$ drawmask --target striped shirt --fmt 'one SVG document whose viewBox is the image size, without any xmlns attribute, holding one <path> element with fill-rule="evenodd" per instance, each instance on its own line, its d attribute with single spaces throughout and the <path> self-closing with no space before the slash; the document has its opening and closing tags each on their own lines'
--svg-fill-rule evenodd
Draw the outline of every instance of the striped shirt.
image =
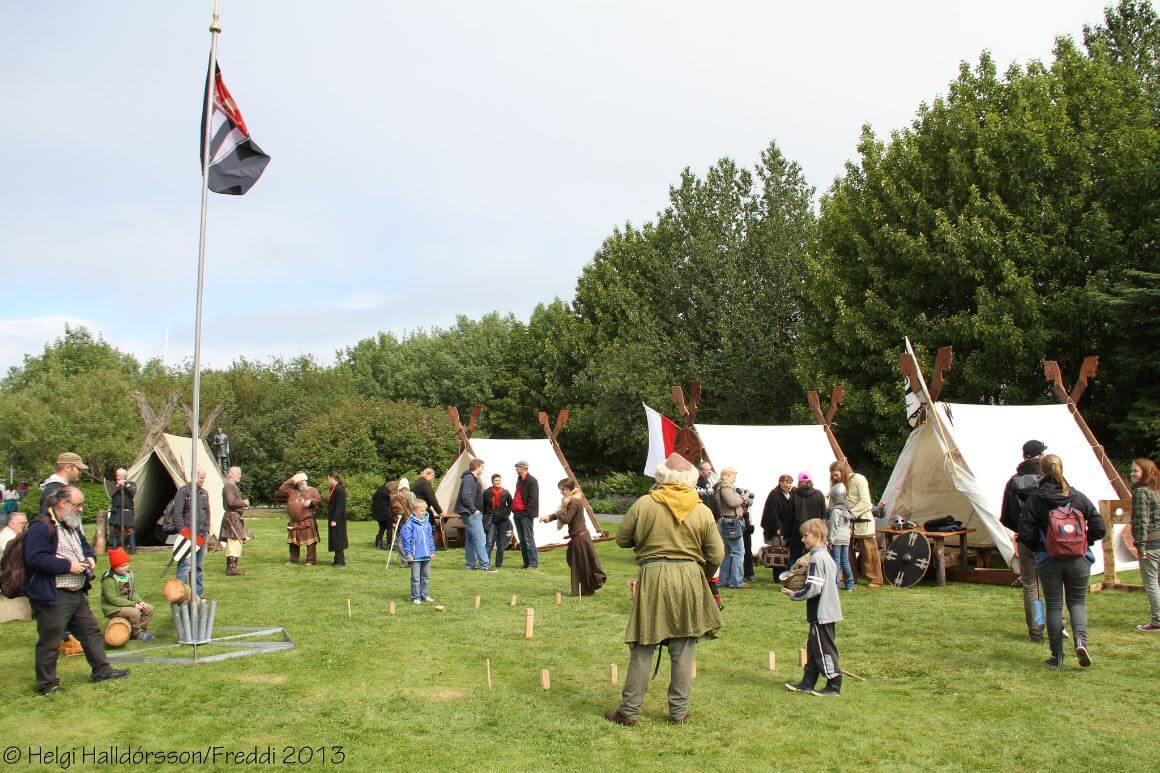
<svg viewBox="0 0 1160 773">
<path fill-rule="evenodd" d="M 78 533 L 66 527 L 62 524 L 58 524 L 58 541 L 56 557 L 83 564 L 86 562 Z M 55 582 L 58 589 L 71 590 L 79 590 L 83 588 L 87 578 L 85 574 L 75 574 L 67 572 L 56 576 Z"/>
</svg>

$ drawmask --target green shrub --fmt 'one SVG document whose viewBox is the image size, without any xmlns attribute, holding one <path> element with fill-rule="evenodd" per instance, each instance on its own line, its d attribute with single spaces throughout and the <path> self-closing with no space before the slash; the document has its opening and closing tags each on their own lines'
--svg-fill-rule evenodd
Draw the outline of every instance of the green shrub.
<svg viewBox="0 0 1160 773">
<path fill-rule="evenodd" d="M 654 479 L 638 473 L 628 472 L 614 472 L 602 479 L 600 483 L 600 490 L 602 495 L 627 495 L 638 497 L 647 493 L 654 484 Z"/>
<path fill-rule="evenodd" d="M 97 513 L 109 509 L 110 501 L 102 483 L 88 482 L 82 482 L 77 484 L 84 494 L 85 498 L 84 509 L 84 522 L 95 522 Z M 31 485 L 25 497 L 20 501 L 19 510 L 32 518 L 39 512 L 41 493 L 38 485 Z"/>
</svg>

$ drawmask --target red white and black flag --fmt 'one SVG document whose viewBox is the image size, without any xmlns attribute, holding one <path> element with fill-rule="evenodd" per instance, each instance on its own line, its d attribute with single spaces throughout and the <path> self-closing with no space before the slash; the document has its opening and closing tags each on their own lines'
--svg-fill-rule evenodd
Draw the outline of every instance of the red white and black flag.
<svg viewBox="0 0 1160 773">
<path fill-rule="evenodd" d="M 208 189 L 217 193 L 235 195 L 245 194 L 261 176 L 270 159 L 251 138 L 241 113 L 223 81 L 220 69 L 215 62 L 212 73 L 207 73 L 206 89 L 212 89 L 212 113 L 209 124 L 210 152 L 208 171 Z M 201 151 L 203 164 L 205 160 L 206 139 L 204 135 L 206 123 L 203 102 Z"/>
</svg>

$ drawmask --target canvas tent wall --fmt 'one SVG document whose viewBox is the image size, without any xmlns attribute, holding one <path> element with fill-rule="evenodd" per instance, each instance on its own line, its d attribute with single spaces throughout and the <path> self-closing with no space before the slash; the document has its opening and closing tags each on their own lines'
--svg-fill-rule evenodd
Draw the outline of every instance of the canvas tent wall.
<svg viewBox="0 0 1160 773">
<path fill-rule="evenodd" d="M 154 525 L 179 488 L 190 479 L 191 438 L 162 433 L 150 450 L 141 456 L 128 471 L 128 478 L 137 484 L 134 513 L 139 541 L 145 544 L 156 542 Z M 201 439 L 198 451 L 198 466 L 206 472 L 206 487 L 210 505 L 210 534 L 218 534 L 224 513 L 222 494 L 224 480 L 205 441 Z"/>
<path fill-rule="evenodd" d="M 757 426 L 696 424 L 696 429 L 707 455 L 718 472 L 727 466 L 737 469 L 737 485 L 753 492 L 755 496 L 751 511 L 751 520 L 756 528 L 752 540 L 754 553 L 765 543 L 760 525 L 763 506 L 768 495 L 776 487 L 780 474 L 792 475 L 796 484 L 799 472 L 808 472 L 816 487 L 827 493 L 829 486 L 829 466 L 838 459 L 822 425 L 777 425 Z"/>
<path fill-rule="evenodd" d="M 967 538 L 970 546 L 995 546 L 1010 565 L 1013 554 L 1011 534 L 999 521 L 1003 489 L 1021 458 L 1022 444 L 1033 438 L 1046 443 L 1047 451 L 1062 458 L 1067 481 L 1094 501 L 1120 499 L 1067 405 L 1003 406 L 934 402 L 934 411 L 912 431 L 896 464 L 882 497 L 887 503 L 891 515 L 901 515 L 920 524 L 934 518 L 951 515 L 976 531 Z M 1115 526 L 1116 570 L 1135 568 L 1136 564 L 1119 539 L 1124 526 Z M 1103 551 L 1096 545 L 1093 575 L 1103 572 Z"/>
<path fill-rule="evenodd" d="M 539 508 L 541 516 L 553 513 L 560 505 L 562 498 L 557 485 L 560 480 L 569 477 L 548 438 L 518 440 L 470 438 L 470 447 L 458 455 L 437 487 L 436 496 L 445 514 L 453 516 L 461 478 L 473 458 L 482 458 L 485 463 L 483 482 L 485 488 L 489 486 L 491 474 L 501 474 L 505 488 L 514 493 L 516 482 L 515 462 L 528 461 L 529 472 L 539 483 Z M 558 529 L 556 521 L 545 525 L 536 521 L 534 534 L 538 547 L 550 547 L 566 544 L 567 529 Z M 590 533 L 594 539 L 601 535 L 590 517 L 586 522 Z"/>
</svg>

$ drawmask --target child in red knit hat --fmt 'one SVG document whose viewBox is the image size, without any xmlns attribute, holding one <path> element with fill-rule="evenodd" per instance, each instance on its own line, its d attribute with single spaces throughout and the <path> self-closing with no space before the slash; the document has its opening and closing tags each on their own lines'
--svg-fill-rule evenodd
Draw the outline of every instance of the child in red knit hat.
<svg viewBox="0 0 1160 773">
<path fill-rule="evenodd" d="M 147 630 L 154 610 L 153 606 L 145 602 L 137 592 L 128 554 L 123 548 L 117 547 L 108 552 L 110 566 L 101 579 L 102 611 L 107 618 L 120 617 L 130 622 L 133 638 L 145 641 L 153 641 L 153 636 Z"/>
</svg>

